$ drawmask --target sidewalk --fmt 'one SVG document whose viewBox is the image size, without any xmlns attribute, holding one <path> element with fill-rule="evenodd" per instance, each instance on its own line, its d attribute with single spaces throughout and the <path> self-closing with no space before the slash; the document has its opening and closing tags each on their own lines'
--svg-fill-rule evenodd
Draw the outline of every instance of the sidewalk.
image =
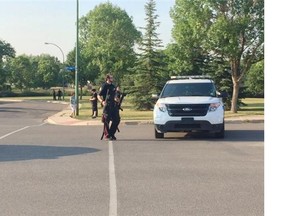
<svg viewBox="0 0 288 216">
<path fill-rule="evenodd" d="M 46 121 L 51 124 L 63 125 L 76 126 L 100 125 L 104 125 L 101 121 L 101 116 L 97 117 L 96 119 L 86 120 L 81 120 L 73 118 L 70 117 L 71 111 L 69 106 L 68 104 L 67 108 L 58 113 L 54 115 L 49 117 Z M 264 122 L 264 115 L 256 115 L 254 116 L 250 115 L 246 115 L 248 116 L 230 117 L 226 117 L 225 120 L 226 123 L 234 123 L 249 122 L 260 123 Z M 129 125 L 147 124 L 151 124 L 154 122 L 151 120 L 146 120 L 142 121 L 134 120 L 136 121 L 130 120 L 121 120 L 120 124 Z"/>
</svg>

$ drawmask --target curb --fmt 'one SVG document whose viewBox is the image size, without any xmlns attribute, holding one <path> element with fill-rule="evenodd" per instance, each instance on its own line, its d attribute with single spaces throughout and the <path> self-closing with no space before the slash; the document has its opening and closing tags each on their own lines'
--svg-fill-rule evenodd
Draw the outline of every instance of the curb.
<svg viewBox="0 0 288 216">
<path fill-rule="evenodd" d="M 47 122 L 51 124 L 59 125 L 78 126 L 100 126 L 98 125 L 102 126 L 103 124 L 99 118 L 99 117 L 95 120 L 82 120 L 71 118 L 65 111 L 59 113 L 48 118 L 45 122 Z M 244 116 L 240 117 L 226 118 L 225 123 L 239 124 L 240 123 L 264 123 L 264 116 Z M 153 124 L 153 120 L 122 120 L 119 125 L 138 125 L 149 124 Z"/>
<path fill-rule="evenodd" d="M 18 99 L 10 99 L 0 98 L 0 101 L 5 102 L 21 102 L 24 100 Z"/>
<path fill-rule="evenodd" d="M 52 103 L 56 104 L 56 103 L 60 104 L 64 104 L 69 105 L 69 103 L 64 101 L 60 101 L 54 100 L 56 101 L 52 100 L 51 101 L 49 100 L 48 99 L 47 103 Z"/>
</svg>

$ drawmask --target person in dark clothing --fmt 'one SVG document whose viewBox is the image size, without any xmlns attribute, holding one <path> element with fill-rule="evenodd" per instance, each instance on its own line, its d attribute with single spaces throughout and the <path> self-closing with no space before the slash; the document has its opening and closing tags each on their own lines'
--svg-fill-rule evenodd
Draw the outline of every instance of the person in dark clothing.
<svg viewBox="0 0 288 216">
<path fill-rule="evenodd" d="M 53 100 L 56 100 L 56 92 L 53 88 Z"/>
<path fill-rule="evenodd" d="M 106 82 L 102 85 L 101 90 L 98 95 L 98 98 L 99 102 L 103 105 L 103 109 L 102 122 L 104 123 L 104 127 L 103 134 L 106 140 L 107 139 L 112 140 L 116 140 L 115 134 L 117 129 L 120 122 L 119 107 L 117 104 L 119 100 L 116 96 L 116 88 L 113 83 L 113 76 L 107 73 L 106 78 Z M 110 124 L 111 121 L 111 126 Z"/>
<path fill-rule="evenodd" d="M 57 93 L 58 99 L 59 100 L 61 100 L 62 95 L 62 91 L 59 89 Z"/>
<path fill-rule="evenodd" d="M 96 89 L 92 89 L 91 91 L 92 95 L 90 99 L 92 107 L 92 118 L 96 118 L 98 115 L 98 110 L 97 103 L 98 101 Z"/>
</svg>

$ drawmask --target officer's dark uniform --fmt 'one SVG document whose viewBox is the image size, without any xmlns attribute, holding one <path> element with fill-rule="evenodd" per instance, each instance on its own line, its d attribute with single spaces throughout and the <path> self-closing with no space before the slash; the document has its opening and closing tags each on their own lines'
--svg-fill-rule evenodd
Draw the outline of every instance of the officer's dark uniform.
<svg viewBox="0 0 288 216">
<path fill-rule="evenodd" d="M 103 112 L 102 121 L 104 124 L 104 134 L 105 138 L 110 138 L 108 139 L 114 140 L 116 139 L 115 134 L 117 129 L 120 122 L 119 109 L 119 107 L 115 101 L 116 93 L 116 89 L 114 85 L 112 84 L 104 83 L 99 94 L 106 102 L 106 106 L 103 108 Z M 111 122 L 111 127 L 110 124 L 110 120 Z M 107 99 L 105 98 L 108 97 Z"/>
</svg>

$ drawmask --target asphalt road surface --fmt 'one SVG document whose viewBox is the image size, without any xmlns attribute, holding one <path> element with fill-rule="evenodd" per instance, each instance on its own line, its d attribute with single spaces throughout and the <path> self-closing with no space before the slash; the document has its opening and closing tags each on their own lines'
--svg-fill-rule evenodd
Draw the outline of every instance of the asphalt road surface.
<svg viewBox="0 0 288 216">
<path fill-rule="evenodd" d="M 264 216 L 264 123 L 248 123 L 226 124 L 226 139 L 216 139 L 202 135 L 194 135 L 182 133 L 170 133 L 162 140 L 155 140 L 153 125 L 122 125 L 116 141 L 101 141 L 102 126 L 62 126 L 46 124 L 44 120 L 49 116 L 61 110 L 65 105 L 42 102 L 33 102 L 9 103 L 0 102 L 0 215 L 7 216 L 59 216 L 183 216 Z"/>
</svg>

